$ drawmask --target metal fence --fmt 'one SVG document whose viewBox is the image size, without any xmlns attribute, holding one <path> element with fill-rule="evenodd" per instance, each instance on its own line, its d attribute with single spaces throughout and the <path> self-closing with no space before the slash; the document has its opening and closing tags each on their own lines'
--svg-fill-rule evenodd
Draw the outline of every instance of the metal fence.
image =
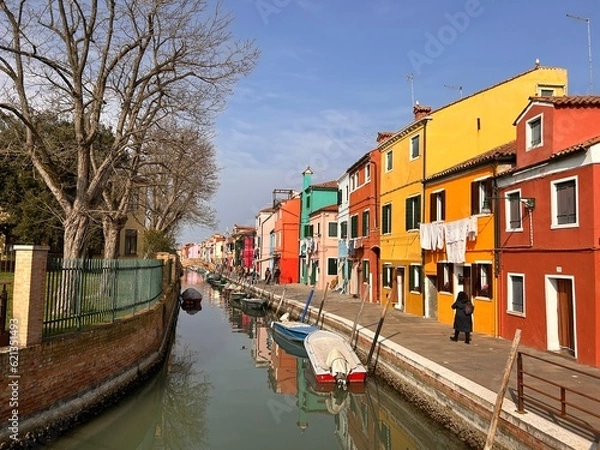
<svg viewBox="0 0 600 450">
<path fill-rule="evenodd" d="M 49 336 L 72 331 L 77 331 L 93 325 L 112 322 L 119 318 L 132 315 L 144 308 L 150 308 L 162 295 L 163 263 L 159 260 L 125 260 L 79 259 L 73 260 L 57 258 L 48 258 L 43 335 Z"/>
</svg>

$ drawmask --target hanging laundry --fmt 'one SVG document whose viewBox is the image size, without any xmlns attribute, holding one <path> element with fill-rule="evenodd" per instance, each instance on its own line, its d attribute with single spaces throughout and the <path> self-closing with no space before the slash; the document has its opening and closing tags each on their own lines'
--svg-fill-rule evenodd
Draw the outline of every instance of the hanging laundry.
<svg viewBox="0 0 600 450">
<path fill-rule="evenodd" d="M 432 224 L 428 223 L 421 223 L 419 228 L 420 232 L 420 240 L 421 248 L 427 250 L 433 250 L 432 243 Z"/>
</svg>

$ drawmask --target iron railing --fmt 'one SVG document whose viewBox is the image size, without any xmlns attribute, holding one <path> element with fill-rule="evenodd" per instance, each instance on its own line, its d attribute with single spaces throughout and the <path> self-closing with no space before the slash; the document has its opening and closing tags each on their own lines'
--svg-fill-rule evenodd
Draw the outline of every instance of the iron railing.
<svg viewBox="0 0 600 450">
<path fill-rule="evenodd" d="M 48 336 L 73 331 L 79 331 L 92 325 L 113 322 L 117 319 L 131 315 L 144 308 L 150 308 L 162 295 L 163 263 L 159 260 L 135 260 L 71 259 L 49 258 L 47 268 L 45 307 L 43 325 L 43 335 Z"/>
<path fill-rule="evenodd" d="M 600 384 L 600 376 L 595 375 L 584 371 L 524 352 L 518 352 L 517 361 L 517 404 L 519 413 L 524 413 L 526 404 L 532 408 L 549 415 L 554 419 L 561 419 L 569 423 L 576 430 L 580 429 L 592 433 L 594 438 L 600 436 L 600 399 L 597 392 L 597 388 Z M 548 373 L 553 373 L 552 378 L 544 377 L 535 368 L 541 364 L 549 365 L 553 367 Z M 524 366 L 525 357 L 531 358 L 526 370 Z"/>
</svg>

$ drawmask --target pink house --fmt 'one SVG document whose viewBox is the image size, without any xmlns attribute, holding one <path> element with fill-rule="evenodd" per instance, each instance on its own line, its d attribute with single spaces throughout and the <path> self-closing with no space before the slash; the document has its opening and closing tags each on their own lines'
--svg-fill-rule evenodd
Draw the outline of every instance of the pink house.
<svg viewBox="0 0 600 450">
<path fill-rule="evenodd" d="M 309 284 L 314 285 L 316 289 L 321 290 L 325 289 L 326 284 L 337 278 L 338 247 L 337 232 L 337 216 L 338 208 L 336 204 L 324 207 L 312 213 L 309 218 L 309 225 L 312 230 L 312 236 L 311 244 L 307 250 L 309 258 L 308 272 L 309 276 Z"/>
</svg>

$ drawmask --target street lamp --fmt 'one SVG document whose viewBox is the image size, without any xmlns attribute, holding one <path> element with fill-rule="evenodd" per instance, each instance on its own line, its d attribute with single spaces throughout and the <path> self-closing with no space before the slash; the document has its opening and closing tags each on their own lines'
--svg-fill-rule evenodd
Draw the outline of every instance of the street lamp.
<svg viewBox="0 0 600 450">
<path fill-rule="evenodd" d="M 592 95 L 593 93 L 593 68 L 592 61 L 591 38 L 591 28 L 590 19 L 586 17 L 577 16 L 577 15 L 566 14 L 567 17 L 584 22 L 586 22 L 587 26 L 588 44 L 588 51 L 589 73 L 589 79 L 590 77 L 589 86 L 589 90 L 590 90 L 589 94 Z"/>
<path fill-rule="evenodd" d="M 481 211 L 484 214 L 491 214 L 490 200 L 503 199 L 511 201 L 520 201 L 525 207 L 529 211 L 534 211 L 536 204 L 536 199 L 531 197 L 519 197 L 515 196 L 513 197 L 501 196 L 491 196 L 485 198 Z"/>
</svg>

